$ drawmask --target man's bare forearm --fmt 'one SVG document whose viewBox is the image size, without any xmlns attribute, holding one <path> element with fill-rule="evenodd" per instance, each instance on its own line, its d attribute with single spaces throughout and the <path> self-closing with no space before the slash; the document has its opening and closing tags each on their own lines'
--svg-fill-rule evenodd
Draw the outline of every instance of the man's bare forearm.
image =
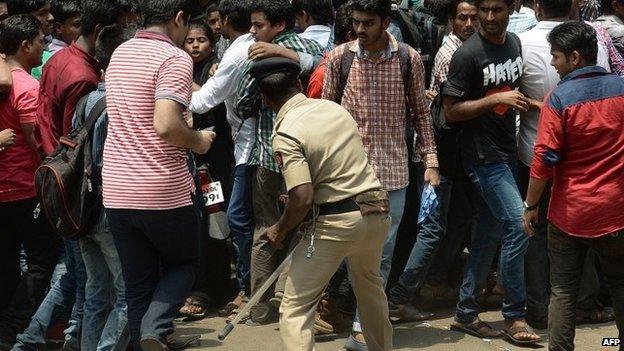
<svg viewBox="0 0 624 351">
<path fill-rule="evenodd" d="M 495 95 L 490 95 L 477 100 L 461 101 L 451 97 L 445 96 L 443 101 L 446 120 L 450 122 L 458 122 L 470 120 L 486 113 L 496 106 L 498 103 Z"/>
<path fill-rule="evenodd" d="M 313 204 L 313 188 L 311 184 L 304 184 L 292 189 L 289 193 L 288 200 L 284 212 L 276 224 L 277 232 L 284 235 L 299 225 L 308 214 Z"/>
</svg>

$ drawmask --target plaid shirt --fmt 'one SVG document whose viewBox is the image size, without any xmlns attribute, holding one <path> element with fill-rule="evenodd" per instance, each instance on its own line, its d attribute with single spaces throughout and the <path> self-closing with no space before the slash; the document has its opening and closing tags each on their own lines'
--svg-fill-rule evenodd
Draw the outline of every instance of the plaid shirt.
<svg viewBox="0 0 624 351">
<path fill-rule="evenodd" d="M 598 42 L 602 44 L 606 49 L 608 54 L 611 71 L 621 77 L 624 77 L 624 59 L 621 55 L 619 51 L 614 47 L 611 37 L 601 24 L 597 22 L 585 22 L 594 28 L 596 32 Z"/>
<path fill-rule="evenodd" d="M 370 162 L 385 189 L 390 191 L 405 187 L 409 183 L 408 172 L 408 155 L 405 140 L 405 131 L 407 123 L 406 110 L 411 110 L 417 138 L 414 144 L 415 154 L 422 155 L 427 167 L 438 167 L 432 120 L 428 102 L 425 96 L 424 68 L 419 54 L 413 49 L 409 49 L 412 66 L 412 85 L 408 95 L 409 109 L 406 109 L 406 100 L 401 73 L 397 40 L 388 32 L 389 44 L 386 54 L 375 60 L 368 58 L 368 54 L 360 47 L 357 40 L 340 46 L 331 52 L 327 67 L 322 98 L 335 101 L 340 78 L 340 64 L 343 54 L 348 50 L 355 52 L 356 56 L 353 61 L 341 104 L 349 111 L 356 121 Z"/>
<path fill-rule="evenodd" d="M 443 83 L 447 80 L 448 73 L 451 59 L 456 50 L 462 45 L 461 39 L 453 33 L 448 35 L 446 40 L 439 50 L 435 57 L 431 80 L 430 90 L 439 93 Z"/>
<path fill-rule="evenodd" d="M 279 172 L 279 168 L 273 156 L 272 137 L 276 115 L 272 110 L 262 104 L 260 92 L 257 81 L 251 77 L 250 72 L 252 61 L 248 60 L 243 77 L 237 88 L 236 109 L 242 118 L 259 117 L 258 121 L 256 135 L 256 144 L 252 153 L 248 165 L 258 165 L 275 172 Z M 297 52 L 306 53 L 315 56 L 315 61 L 322 59 L 323 48 L 315 41 L 302 38 L 297 35 L 293 32 L 289 31 L 279 35 L 271 42 Z"/>
</svg>

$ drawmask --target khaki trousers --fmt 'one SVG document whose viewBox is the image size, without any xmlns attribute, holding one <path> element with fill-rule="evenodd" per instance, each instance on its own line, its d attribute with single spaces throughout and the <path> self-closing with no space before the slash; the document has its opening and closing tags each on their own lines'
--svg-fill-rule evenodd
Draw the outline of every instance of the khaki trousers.
<svg viewBox="0 0 624 351">
<path fill-rule="evenodd" d="M 307 235 L 302 238 L 300 245 L 296 247 L 288 276 L 286 281 L 285 292 L 280 309 L 280 331 L 285 350 L 292 351 L 314 351 L 314 338 L 313 329 L 316 307 L 326 286 L 340 264 L 345 258 L 353 277 L 354 290 L 360 312 L 363 331 L 369 350 L 374 351 L 392 350 L 392 327 L 389 320 L 387 300 L 383 286 L 383 281 L 379 273 L 382 247 L 389 229 L 390 219 L 386 214 L 374 214 L 363 217 L 359 212 L 351 212 L 342 214 L 319 217 L 316 225 L 315 252 L 311 259 L 305 258 L 310 239 Z"/>
<path fill-rule="evenodd" d="M 284 243 L 288 249 L 277 250 L 271 244 L 266 233 L 267 229 L 278 221 L 281 215 L 280 211 L 279 196 L 282 192 L 283 184 L 282 174 L 271 171 L 262 167 L 256 167 L 252 181 L 252 196 L 255 226 L 251 256 L 251 288 L 252 296 L 263 285 L 279 265 L 291 249 L 288 240 Z M 260 302 L 265 302 L 273 296 L 274 292 L 283 291 L 286 279 L 286 272 L 280 276 L 275 285 L 274 290 L 269 289 L 264 295 Z M 296 240 L 290 240 L 294 244 Z"/>
</svg>

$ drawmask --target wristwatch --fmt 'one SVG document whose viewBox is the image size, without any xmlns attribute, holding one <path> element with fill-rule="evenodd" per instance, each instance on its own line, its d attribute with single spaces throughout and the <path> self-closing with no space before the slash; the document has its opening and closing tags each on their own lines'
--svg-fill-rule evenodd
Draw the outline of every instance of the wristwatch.
<svg viewBox="0 0 624 351">
<path fill-rule="evenodd" d="M 539 202 L 534 205 L 530 206 L 528 204 L 525 200 L 523 203 L 525 212 L 532 211 L 538 208 L 539 206 Z"/>
</svg>

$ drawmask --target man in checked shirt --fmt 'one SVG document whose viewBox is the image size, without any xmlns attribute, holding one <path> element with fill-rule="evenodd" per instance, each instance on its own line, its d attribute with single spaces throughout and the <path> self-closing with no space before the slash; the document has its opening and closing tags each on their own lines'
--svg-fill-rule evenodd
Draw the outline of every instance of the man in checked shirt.
<svg viewBox="0 0 624 351">
<path fill-rule="evenodd" d="M 407 120 L 411 118 L 416 131 L 415 153 L 421 155 L 426 168 L 424 179 L 436 187 L 439 183 L 439 175 L 432 121 L 425 93 L 424 71 L 421 59 L 416 51 L 406 46 L 400 46 L 394 37 L 386 31 L 390 22 L 391 0 L 354 0 L 353 5 L 353 27 L 358 39 L 340 46 L 333 50 L 328 63 L 324 86 L 323 98 L 341 103 L 356 120 L 369 160 L 382 184 L 383 188 L 389 192 L 391 225 L 382 253 L 381 276 L 387 281 L 391 266 L 397 231 L 403 214 L 408 176 L 408 154 L 405 139 Z M 348 350 L 363 350 L 366 346 L 357 317 L 353 334 L 349 339 L 346 346 Z M 409 89 L 404 90 L 400 59 L 401 53 L 407 53 L 411 70 Z M 353 59 L 346 83 L 342 90 L 341 63 L 345 55 L 350 55 Z"/>
</svg>

